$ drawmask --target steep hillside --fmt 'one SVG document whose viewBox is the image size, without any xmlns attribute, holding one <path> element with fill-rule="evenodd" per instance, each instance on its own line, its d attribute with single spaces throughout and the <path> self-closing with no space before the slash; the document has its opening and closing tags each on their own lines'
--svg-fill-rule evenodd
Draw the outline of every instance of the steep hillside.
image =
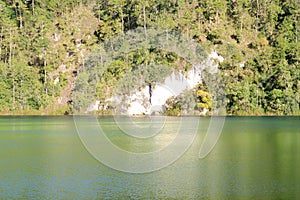
<svg viewBox="0 0 300 200">
<path fill-rule="evenodd" d="M 64 1 L 52 0 L 1 0 L 0 8 L 0 114 L 72 114 L 72 93 L 78 72 L 84 65 L 85 60 L 91 51 L 97 48 L 99 44 L 114 36 L 139 27 L 143 28 L 146 32 L 147 28 L 157 28 L 178 31 L 199 44 L 208 52 L 215 51 L 225 59 L 219 66 L 226 88 L 227 113 L 235 115 L 300 115 L 300 70 L 299 63 L 300 55 L 299 51 L 300 7 L 296 0 L 238 0 L 146 0 L 68 0 Z M 134 71 L 137 65 L 149 65 L 154 61 L 162 63 L 173 69 L 187 71 L 192 67 L 184 59 L 171 53 L 152 49 L 143 49 L 121 56 L 105 69 L 97 85 L 97 98 L 102 101 L 111 97 L 115 86 L 126 73 Z M 198 88 L 199 99 L 198 106 L 210 107 L 207 102 L 203 104 L 201 95 L 206 95 L 207 90 L 205 83 Z"/>
</svg>

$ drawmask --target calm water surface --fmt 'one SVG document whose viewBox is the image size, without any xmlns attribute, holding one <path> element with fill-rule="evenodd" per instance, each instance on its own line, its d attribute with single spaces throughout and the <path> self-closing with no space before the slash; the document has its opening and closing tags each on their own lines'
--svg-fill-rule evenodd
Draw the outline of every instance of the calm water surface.
<svg viewBox="0 0 300 200">
<path fill-rule="evenodd" d="M 90 155 L 82 144 L 76 132 L 72 117 L 0 117 L 0 199 L 300 199 L 300 117 L 227 117 L 221 137 L 212 152 L 203 160 L 198 159 L 199 149 L 209 122 L 209 118 L 201 118 L 198 135 L 192 146 L 183 157 L 168 167 L 156 172 L 144 174 L 130 174 L 116 171 L 107 167 L 96 160 Z M 115 124 L 112 118 L 107 117 L 99 119 L 102 126 L 113 143 L 124 149 L 140 152 L 147 151 L 159 146 L 164 146 L 166 138 L 172 138 L 172 131 L 163 132 L 157 139 L 156 143 L 136 141 L 125 136 Z M 178 122 L 179 118 L 169 118 L 166 127 L 171 130 Z"/>
</svg>

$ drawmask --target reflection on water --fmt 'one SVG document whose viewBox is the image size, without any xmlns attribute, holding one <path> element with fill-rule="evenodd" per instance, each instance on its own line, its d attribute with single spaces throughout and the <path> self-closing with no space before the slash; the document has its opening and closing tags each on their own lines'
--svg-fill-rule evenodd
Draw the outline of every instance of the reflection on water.
<svg viewBox="0 0 300 200">
<path fill-rule="evenodd" d="M 72 119 L 68 117 L 0 117 L 0 199 L 157 199 L 296 199 L 300 197 L 300 156 L 300 128 L 299 117 L 246 117 L 240 118 L 228 117 L 221 137 L 213 151 L 203 160 L 198 160 L 199 149 L 210 118 L 201 119 L 199 133 L 193 145 L 185 155 L 172 165 L 157 172 L 145 174 L 129 174 L 116 171 L 105 166 L 94 159 L 83 147 L 76 133 Z M 117 145 L 124 149 L 141 152 L 164 147 L 173 136 L 170 130 L 175 129 L 178 119 L 174 118 L 168 120 L 166 126 L 168 131 L 163 132 L 155 139 L 143 142 L 123 135 L 111 118 L 100 118 L 102 128 L 109 132 L 108 137 Z"/>
</svg>

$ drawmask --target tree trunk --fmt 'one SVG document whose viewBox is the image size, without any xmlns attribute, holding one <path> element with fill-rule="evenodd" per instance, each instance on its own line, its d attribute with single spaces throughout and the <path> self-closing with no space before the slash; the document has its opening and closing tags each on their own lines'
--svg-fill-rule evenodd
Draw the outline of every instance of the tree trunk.
<svg viewBox="0 0 300 200">
<path fill-rule="evenodd" d="M 0 38 L 0 62 L 2 59 L 2 41 L 3 31 L 3 27 L 1 27 L 0 35 L 1 33 Z"/>
<path fill-rule="evenodd" d="M 21 109 L 24 110 L 25 102 L 24 94 L 23 93 L 23 88 L 22 90 L 23 86 L 23 81 L 21 78 L 20 83 L 20 97 L 19 97 L 22 101 L 21 105 Z M 23 77 L 23 75 L 21 72 L 21 77 Z"/>
<path fill-rule="evenodd" d="M 198 30 L 202 29 L 201 28 L 201 16 L 199 12 L 198 14 Z"/>
<path fill-rule="evenodd" d="M 298 28 L 294 29 L 296 30 L 295 37 L 296 35 L 295 39 L 295 42 L 298 43 Z M 0 50 L 1 52 L 1 48 Z M 0 53 L 0 55 L 1 55 L 1 54 Z"/>
<path fill-rule="evenodd" d="M 19 21 L 20 25 L 19 26 L 21 30 L 23 26 L 22 12 L 22 8 L 19 7 Z"/>
<path fill-rule="evenodd" d="M 144 4 L 143 8 L 143 12 L 144 22 L 144 33 L 147 40 L 147 30 L 146 17 L 146 9 Z"/>
<path fill-rule="evenodd" d="M 13 46 L 12 35 L 12 31 L 10 28 L 10 37 L 9 52 L 9 67 L 12 72 L 12 80 L 13 86 L 12 91 L 13 95 L 12 98 L 13 106 L 12 104 L 12 109 L 15 110 L 15 74 L 12 64 L 12 56 Z"/>
<path fill-rule="evenodd" d="M 256 18 L 257 22 L 256 23 L 256 32 L 258 32 L 258 25 L 259 21 L 260 9 L 259 0 L 256 0 L 257 7 Z"/>
<path fill-rule="evenodd" d="M 121 23 L 122 33 L 124 33 L 124 16 L 122 8 L 121 9 Z"/>
<path fill-rule="evenodd" d="M 243 15 L 241 18 L 240 29 L 241 32 L 243 28 Z M 242 35 L 242 34 L 241 33 L 241 35 Z"/>
<path fill-rule="evenodd" d="M 257 7 L 257 11 L 256 16 L 258 19 L 260 14 L 260 9 L 259 0 L 256 0 Z"/>
<path fill-rule="evenodd" d="M 47 62 L 46 58 L 47 54 L 45 50 L 44 51 L 44 57 L 45 55 L 44 60 L 44 84 L 45 94 L 48 95 L 47 82 L 47 72 L 46 68 L 47 66 Z"/>
<path fill-rule="evenodd" d="M 32 0 L 32 12 L 34 16 L 35 8 L 35 0 Z"/>
<path fill-rule="evenodd" d="M 149 101 L 151 105 L 152 103 L 152 84 L 150 83 L 148 84 L 149 88 Z"/>
</svg>

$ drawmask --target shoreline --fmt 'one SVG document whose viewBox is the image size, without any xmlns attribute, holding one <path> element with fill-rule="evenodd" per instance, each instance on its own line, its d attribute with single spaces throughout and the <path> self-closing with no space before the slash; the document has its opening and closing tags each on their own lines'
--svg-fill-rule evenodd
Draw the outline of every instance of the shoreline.
<svg viewBox="0 0 300 200">
<path fill-rule="evenodd" d="M 136 118 L 150 117 L 148 116 L 155 117 L 300 117 L 300 115 L 278 115 L 274 114 L 256 115 L 215 115 L 217 116 L 207 115 L 203 116 L 203 115 L 161 115 L 105 115 L 99 114 L 101 115 L 96 115 L 94 116 L 101 117 L 107 117 L 120 116 Z M 63 117 L 84 116 L 92 116 L 90 115 L 74 115 L 70 114 L 66 115 L 60 114 L 0 114 L 0 117 Z"/>
</svg>

